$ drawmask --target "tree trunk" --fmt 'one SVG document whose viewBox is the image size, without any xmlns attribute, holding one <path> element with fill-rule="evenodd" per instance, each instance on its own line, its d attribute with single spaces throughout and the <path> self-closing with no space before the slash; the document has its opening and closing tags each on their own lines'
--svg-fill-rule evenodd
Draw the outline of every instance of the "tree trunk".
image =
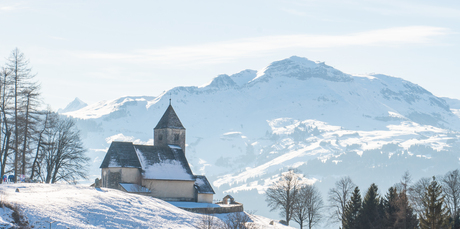
<svg viewBox="0 0 460 229">
<path fill-rule="evenodd" d="M 1 171 L 0 173 L 1 179 L 0 183 L 2 183 L 5 170 L 6 161 L 8 154 L 8 148 L 10 136 L 11 134 L 8 128 L 8 124 L 6 116 L 6 92 L 7 78 L 8 74 L 6 69 L 4 67 L 3 72 L 3 76 L 2 89 L 1 87 L 2 92 L 2 96 L 1 119 L 0 135 L 3 134 L 3 130 L 5 130 L 5 134 L 3 138 L 3 142 L 0 155 L 0 160 Z"/>
<path fill-rule="evenodd" d="M 2 179 L 4 174 L 5 174 L 5 170 L 8 153 L 9 147 L 9 139 L 10 141 L 11 132 L 9 131 L 8 130 L 6 134 L 5 135 L 4 146 L 4 151 L 2 163 L 1 168 L 1 175 Z M 3 179 L 2 180 L 3 182 Z"/>
<path fill-rule="evenodd" d="M 33 179 L 35 175 L 35 169 L 39 167 L 38 164 L 38 159 L 41 146 L 42 142 L 42 137 L 44 132 L 47 128 L 48 119 L 49 115 L 49 113 L 46 113 L 45 117 L 43 130 L 39 133 L 39 138 L 37 144 L 36 154 L 32 165 L 31 172 L 30 180 L 34 180 Z"/>
<path fill-rule="evenodd" d="M 37 162 L 40 150 L 42 137 L 43 130 L 39 135 L 39 140 L 38 138 L 36 153 L 32 166 L 31 171 L 30 180 L 33 180 L 35 174 L 35 170 L 37 166 Z"/>
<path fill-rule="evenodd" d="M 26 111 L 25 117 L 25 121 L 24 140 L 23 144 L 22 161 L 22 174 L 25 175 L 26 173 L 26 157 L 27 139 L 28 133 L 29 115 L 30 96 L 30 92 L 28 95 L 27 93 Z"/>
<path fill-rule="evenodd" d="M 18 139 L 19 141 L 18 132 L 18 100 L 17 102 L 18 95 L 17 90 L 18 92 L 18 55 L 18 50 L 16 49 L 15 61 L 15 65 L 14 74 L 15 72 L 14 79 L 14 109 L 15 129 L 15 133 L 14 131 L 15 137 L 15 150 L 14 169 L 14 182 L 17 183 L 18 161 Z"/>
</svg>

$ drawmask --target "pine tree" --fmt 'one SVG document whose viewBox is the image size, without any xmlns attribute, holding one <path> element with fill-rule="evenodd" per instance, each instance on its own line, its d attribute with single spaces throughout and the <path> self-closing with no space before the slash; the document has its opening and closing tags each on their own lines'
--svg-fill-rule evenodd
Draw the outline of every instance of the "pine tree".
<svg viewBox="0 0 460 229">
<path fill-rule="evenodd" d="M 449 214 L 444 202 L 445 195 L 442 194 L 442 189 L 440 185 L 436 181 L 434 176 L 433 180 L 426 190 L 422 200 L 423 212 L 420 216 L 420 227 L 423 229 L 437 229 L 448 228 Z"/>
<path fill-rule="evenodd" d="M 385 228 L 400 229 L 411 229 L 418 228 L 418 221 L 416 215 L 413 210 L 409 203 L 406 193 L 405 186 L 402 186 L 403 190 L 399 193 L 396 187 L 391 187 L 388 191 L 385 197 L 384 202 L 384 222 Z"/>
<path fill-rule="evenodd" d="M 378 193 L 378 187 L 373 183 L 369 188 L 363 201 L 362 207 L 359 215 L 359 219 L 361 228 L 371 229 L 376 228 L 383 228 L 383 219 L 382 221 L 383 216 L 381 214 L 383 206 L 383 202 L 382 204 Z"/>
<path fill-rule="evenodd" d="M 395 187 L 390 187 L 383 201 L 383 205 L 385 218 L 385 227 L 388 228 L 394 228 L 395 225 L 397 220 L 397 213 L 399 209 L 397 205 L 398 197 L 397 191 Z"/>
<path fill-rule="evenodd" d="M 342 228 L 345 229 L 353 229 L 358 228 L 359 222 L 358 220 L 362 202 L 359 188 L 356 186 L 352 194 L 351 198 L 348 202 L 344 209 L 344 211 L 342 217 Z"/>
</svg>

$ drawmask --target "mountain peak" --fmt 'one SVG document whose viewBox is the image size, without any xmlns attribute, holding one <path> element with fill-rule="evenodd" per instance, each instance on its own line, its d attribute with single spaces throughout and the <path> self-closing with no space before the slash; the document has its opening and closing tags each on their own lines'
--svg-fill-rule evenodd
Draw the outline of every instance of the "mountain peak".
<svg viewBox="0 0 460 229">
<path fill-rule="evenodd" d="M 236 86 L 237 84 L 233 81 L 231 77 L 226 74 L 221 74 L 211 80 L 211 82 L 205 85 L 201 86 L 202 87 L 218 88 L 221 89 L 228 88 L 232 88 Z"/>
<path fill-rule="evenodd" d="M 327 65 L 323 62 L 315 62 L 310 60 L 306 58 L 296 56 L 292 56 L 292 57 L 278 61 L 272 63 L 261 72 L 257 74 L 258 76 L 252 81 L 259 80 L 267 80 L 271 78 L 285 77 L 292 78 L 296 78 L 300 80 L 305 80 L 311 78 L 319 78 L 330 81 L 341 82 L 348 82 L 353 80 L 351 76 L 340 71 L 332 67 Z"/>
<path fill-rule="evenodd" d="M 63 113 L 70 112 L 78 110 L 87 106 L 87 103 L 84 102 L 77 97 L 74 100 L 68 104 L 64 109 L 58 109 L 58 113 Z"/>
</svg>

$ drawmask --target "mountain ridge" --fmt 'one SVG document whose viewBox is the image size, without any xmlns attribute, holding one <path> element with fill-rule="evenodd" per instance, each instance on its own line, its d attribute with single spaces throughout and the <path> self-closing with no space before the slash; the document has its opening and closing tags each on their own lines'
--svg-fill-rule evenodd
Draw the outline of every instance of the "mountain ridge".
<svg viewBox="0 0 460 229">
<path fill-rule="evenodd" d="M 304 58 L 293 57 L 273 62 L 262 71 L 246 70 L 231 75 L 221 74 L 204 86 L 176 87 L 157 96 L 124 97 L 91 105 L 82 109 L 64 114 L 76 118 L 93 162 L 91 173 L 95 178 L 99 172 L 98 166 L 111 140 L 137 141 L 151 144 L 153 127 L 159 121 L 171 98 L 173 107 L 187 131 L 187 157 L 194 171 L 206 175 L 216 188 L 216 196 L 230 193 L 235 197 L 251 203 L 248 209 L 264 205 L 263 191 L 278 177 L 280 172 L 293 167 L 298 168 L 320 187 L 324 194 L 337 177 L 347 175 L 359 177 L 357 184 L 380 181 L 385 188 L 392 181 L 397 182 L 406 169 L 417 171 L 416 178 L 425 174 L 431 176 L 457 166 L 459 159 L 455 152 L 460 149 L 459 137 L 460 121 L 458 110 L 450 108 L 449 104 L 455 104 L 455 100 L 445 101 L 418 85 L 400 78 L 378 74 L 356 76 L 344 73 L 321 62 L 314 62 Z M 259 212 L 264 215 L 276 217 L 265 209 Z"/>
</svg>

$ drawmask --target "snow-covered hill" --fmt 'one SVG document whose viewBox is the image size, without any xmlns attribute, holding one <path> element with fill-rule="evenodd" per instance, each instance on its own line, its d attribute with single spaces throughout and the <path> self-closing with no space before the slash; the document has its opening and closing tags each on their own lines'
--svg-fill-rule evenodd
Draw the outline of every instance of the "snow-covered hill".
<svg viewBox="0 0 460 229">
<path fill-rule="evenodd" d="M 202 215 L 189 212 L 178 208 L 164 201 L 151 197 L 126 193 L 118 190 L 108 189 L 97 189 L 86 186 L 37 184 L 1 184 L 0 189 L 2 197 L 1 201 L 17 208 L 24 217 L 21 222 L 31 228 L 54 228 L 175 228 L 195 228 L 200 222 Z M 13 211 L 7 208 L 0 208 L 0 228 L 15 228 L 19 225 L 13 221 Z M 277 223 L 269 226 L 271 220 L 261 216 L 249 215 L 254 224 L 264 228 L 290 228 Z M 217 220 L 226 220 L 226 214 L 216 214 Z"/>
<path fill-rule="evenodd" d="M 320 187 L 324 196 L 338 177 L 348 174 L 363 189 L 375 182 L 384 190 L 399 180 L 404 171 L 409 170 L 415 178 L 440 174 L 458 167 L 460 146 L 459 142 L 460 120 L 456 109 L 451 109 L 445 99 L 437 97 L 418 85 L 399 78 L 379 74 L 356 76 L 344 73 L 325 64 L 294 56 L 290 58 L 274 62 L 261 71 L 247 70 L 231 75 L 219 75 L 208 84 L 198 87 L 176 87 L 156 97 L 143 96 L 125 97 L 88 106 L 82 109 L 64 114 L 77 118 L 92 160 L 91 175 L 99 176 L 99 166 L 111 141 L 124 140 L 152 144 L 153 129 L 168 105 L 170 95 L 175 110 L 187 130 L 187 144 L 186 155 L 195 174 L 206 174 L 216 189 L 216 197 L 220 198 L 229 193 L 245 204 L 247 210 L 257 210 L 259 214 L 276 217 L 276 213 L 269 213 L 265 206 L 263 191 L 279 176 L 280 172 L 292 167 L 298 168 L 313 182 Z"/>
</svg>

